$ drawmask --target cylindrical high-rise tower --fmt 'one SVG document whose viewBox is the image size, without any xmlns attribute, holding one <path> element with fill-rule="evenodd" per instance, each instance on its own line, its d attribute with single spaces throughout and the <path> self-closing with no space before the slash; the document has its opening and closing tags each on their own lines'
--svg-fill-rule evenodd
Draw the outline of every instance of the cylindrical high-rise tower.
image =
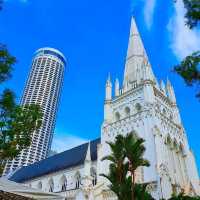
<svg viewBox="0 0 200 200">
<path fill-rule="evenodd" d="M 57 50 L 52 48 L 42 48 L 37 50 L 33 59 L 32 64 L 31 71 L 28 78 L 22 98 L 21 103 L 23 105 L 32 104 L 36 104 L 40 105 L 43 113 L 43 117 L 42 124 L 39 130 L 34 132 L 32 139 L 32 143 L 30 147 L 24 150 L 13 160 L 8 162 L 4 171 L 4 175 L 8 173 L 23 165 L 27 165 L 33 163 L 42 159 L 46 158 L 49 152 L 51 146 L 52 140 L 55 124 L 56 116 L 63 79 L 66 62 L 65 58 L 63 54 Z"/>
</svg>

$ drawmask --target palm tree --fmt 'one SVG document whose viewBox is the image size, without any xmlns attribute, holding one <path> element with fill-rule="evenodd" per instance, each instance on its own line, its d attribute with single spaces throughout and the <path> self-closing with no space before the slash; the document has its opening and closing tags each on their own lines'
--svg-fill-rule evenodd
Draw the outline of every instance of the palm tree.
<svg viewBox="0 0 200 200">
<path fill-rule="evenodd" d="M 103 158 L 102 160 L 107 160 L 111 162 L 109 169 L 109 175 L 101 174 L 101 175 L 108 179 L 111 183 L 110 188 L 117 196 L 119 200 L 151 200 L 153 199 L 150 194 L 146 192 L 146 188 L 147 184 L 135 184 L 135 171 L 138 167 L 143 166 L 149 166 L 149 162 L 145 159 L 143 159 L 144 151 L 145 153 L 145 148 L 143 144 L 144 140 L 137 137 L 134 133 L 131 133 L 126 136 L 118 135 L 116 138 L 114 143 L 107 142 L 111 149 L 111 154 Z"/>
<path fill-rule="evenodd" d="M 130 132 L 125 138 L 124 136 L 124 146 L 125 154 L 128 159 L 129 163 L 129 170 L 131 174 L 132 178 L 132 200 L 136 199 L 135 198 L 134 192 L 135 188 L 135 172 L 138 167 L 142 166 L 146 166 L 146 167 L 150 166 L 149 161 L 143 158 L 145 151 L 146 150 L 144 144 L 145 140 L 141 138 L 138 138 L 134 132 Z"/>
<path fill-rule="evenodd" d="M 152 196 L 147 192 L 147 188 L 148 184 L 147 183 L 145 184 L 135 184 L 135 190 L 134 197 L 135 195 L 135 200 L 153 200 Z"/>
<path fill-rule="evenodd" d="M 110 188 L 118 197 L 119 200 L 130 200 L 130 196 L 129 198 L 130 193 L 131 183 L 131 177 L 127 175 L 128 173 L 129 163 L 127 162 L 125 162 L 125 157 L 126 158 L 123 145 L 124 145 L 124 138 L 122 135 L 118 135 L 116 138 L 114 143 L 110 142 L 107 142 L 111 149 L 111 154 L 103 158 L 102 161 L 105 160 L 107 160 L 111 162 L 110 166 L 109 167 L 109 173 L 108 175 L 102 174 L 101 175 L 108 179 L 111 183 Z"/>
<path fill-rule="evenodd" d="M 123 170 L 124 162 L 125 158 L 126 158 L 123 145 L 124 143 L 124 137 L 122 135 L 118 135 L 116 138 L 114 143 L 110 142 L 108 142 L 106 143 L 110 146 L 111 150 L 111 154 L 107 156 L 105 156 L 102 160 L 102 161 L 104 160 L 108 160 L 112 163 L 116 165 L 116 169 L 118 174 L 120 174 L 119 179 L 120 182 L 122 178 L 121 175 Z"/>
<path fill-rule="evenodd" d="M 132 182 L 131 180 L 131 176 L 127 176 L 128 170 L 128 163 L 124 165 L 123 169 L 121 174 L 119 174 L 117 168 L 115 164 L 111 163 L 109 167 L 109 173 L 108 175 L 102 174 L 102 176 L 103 176 L 109 180 L 111 184 L 109 186 L 110 190 L 114 192 L 117 196 L 119 200 L 130 200 L 131 198 L 131 186 Z"/>
</svg>

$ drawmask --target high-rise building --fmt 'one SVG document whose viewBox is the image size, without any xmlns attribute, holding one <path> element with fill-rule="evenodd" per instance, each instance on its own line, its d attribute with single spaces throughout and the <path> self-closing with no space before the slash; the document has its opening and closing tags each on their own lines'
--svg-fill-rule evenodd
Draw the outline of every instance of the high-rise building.
<svg viewBox="0 0 200 200">
<path fill-rule="evenodd" d="M 8 162 L 4 171 L 4 175 L 8 173 L 23 165 L 28 165 L 35 162 L 47 157 L 51 146 L 55 123 L 61 89 L 62 84 L 64 75 L 64 69 L 66 64 L 66 60 L 63 54 L 57 50 L 52 48 L 42 48 L 37 50 L 34 56 L 31 69 L 25 88 L 24 93 L 21 100 L 21 105 L 37 104 L 41 107 L 43 114 L 42 124 L 39 130 L 38 130 L 33 133 L 31 146 L 29 148 L 25 149 L 13 160 Z"/>
</svg>

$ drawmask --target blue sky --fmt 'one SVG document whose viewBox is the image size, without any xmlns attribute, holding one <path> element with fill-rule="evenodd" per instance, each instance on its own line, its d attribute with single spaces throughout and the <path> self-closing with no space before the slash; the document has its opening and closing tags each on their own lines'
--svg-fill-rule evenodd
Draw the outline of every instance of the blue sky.
<svg viewBox="0 0 200 200">
<path fill-rule="evenodd" d="M 96 138 L 100 136 L 100 129 L 103 118 L 104 86 L 109 71 L 113 79 L 117 77 L 122 81 L 126 52 L 127 48 L 131 15 L 134 13 L 137 23 L 153 68 L 157 78 L 166 80 L 167 76 L 171 80 L 174 86 L 183 122 L 187 131 L 189 142 L 196 156 L 199 165 L 200 167 L 199 130 L 199 123 L 200 103 L 195 97 L 195 89 L 186 87 L 183 81 L 178 76 L 171 72 L 172 66 L 176 64 L 185 56 L 200 47 L 200 39 L 199 41 L 200 30 L 189 31 L 184 25 L 183 17 L 185 12 L 181 0 L 176 5 L 170 0 L 129 0 L 125 1 L 121 0 L 56 0 L 6 0 L 3 11 L 0 14 L 0 41 L 6 44 L 12 54 L 16 56 L 18 61 L 15 67 L 12 79 L 4 85 L 13 89 L 16 93 L 19 101 L 22 94 L 23 89 L 30 67 L 32 57 L 35 50 L 42 47 L 48 46 L 58 48 L 67 57 L 68 63 L 65 73 L 64 86 L 62 92 L 61 102 L 57 118 L 57 122 L 53 144 L 53 149 L 61 151 L 88 140 Z"/>
</svg>

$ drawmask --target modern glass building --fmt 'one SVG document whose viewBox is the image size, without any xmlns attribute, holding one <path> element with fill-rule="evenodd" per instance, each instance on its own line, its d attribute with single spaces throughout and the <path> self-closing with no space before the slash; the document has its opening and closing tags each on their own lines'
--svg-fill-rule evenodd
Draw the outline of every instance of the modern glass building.
<svg viewBox="0 0 200 200">
<path fill-rule="evenodd" d="M 63 80 L 64 74 L 64 69 L 66 64 L 66 60 L 63 54 L 59 51 L 55 49 L 51 48 L 41 48 L 35 52 L 30 73 L 27 81 L 23 95 L 21 101 L 22 105 L 32 104 L 36 104 L 40 105 L 43 113 L 43 120 L 42 125 L 39 130 L 34 132 L 32 139 L 32 143 L 30 147 L 22 151 L 20 155 L 13 160 L 7 163 L 4 171 L 4 175 L 9 173 L 13 171 L 23 165 L 28 165 L 37 161 L 39 161 L 47 157 L 51 146 L 55 124 L 56 117 Z"/>
</svg>

